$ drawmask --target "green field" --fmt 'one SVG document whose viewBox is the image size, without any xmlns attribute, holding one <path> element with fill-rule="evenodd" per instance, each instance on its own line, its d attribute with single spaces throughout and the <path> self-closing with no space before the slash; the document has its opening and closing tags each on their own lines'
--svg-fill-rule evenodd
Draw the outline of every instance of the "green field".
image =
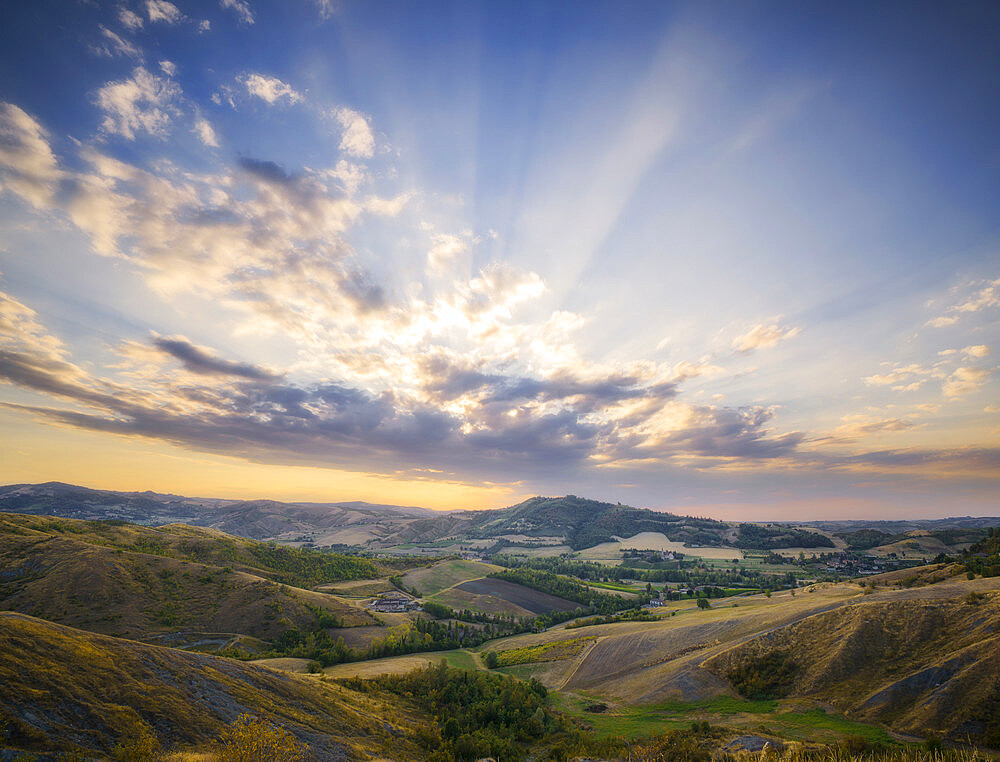
<svg viewBox="0 0 1000 762">
<path fill-rule="evenodd" d="M 888 733 L 880 727 L 851 721 L 838 714 L 828 712 L 821 708 L 804 708 L 802 702 L 754 701 L 725 696 L 690 703 L 673 702 L 644 706 L 612 706 L 604 713 L 587 712 L 585 706 L 601 702 L 600 698 L 583 694 L 553 692 L 553 700 L 560 711 L 589 723 L 599 737 L 645 737 L 671 730 L 689 728 L 692 721 L 704 721 L 744 731 L 764 731 L 794 740 L 813 742 L 833 742 L 847 735 L 859 736 L 870 742 L 888 745 L 896 743 Z"/>
<path fill-rule="evenodd" d="M 424 597 L 432 596 L 446 589 L 463 582 L 484 577 L 493 572 L 501 570 L 498 566 L 473 561 L 457 560 L 445 560 L 424 568 L 417 569 L 407 573 L 403 578 L 403 585 L 410 590 L 417 590 Z"/>
</svg>

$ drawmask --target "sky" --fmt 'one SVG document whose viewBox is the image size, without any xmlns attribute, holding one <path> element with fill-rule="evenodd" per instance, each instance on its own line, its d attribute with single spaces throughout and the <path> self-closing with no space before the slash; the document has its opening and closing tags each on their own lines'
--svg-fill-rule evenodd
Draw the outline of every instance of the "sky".
<svg viewBox="0 0 1000 762">
<path fill-rule="evenodd" d="M 1000 7 L 990 2 L 389 2 L 382 0 L 37 0 L 0 6 L 0 483 L 62 481 L 100 488 L 165 491 L 195 496 L 396 503 L 443 509 L 499 507 L 533 495 L 573 494 L 728 520 L 1000 515 Z"/>
</svg>

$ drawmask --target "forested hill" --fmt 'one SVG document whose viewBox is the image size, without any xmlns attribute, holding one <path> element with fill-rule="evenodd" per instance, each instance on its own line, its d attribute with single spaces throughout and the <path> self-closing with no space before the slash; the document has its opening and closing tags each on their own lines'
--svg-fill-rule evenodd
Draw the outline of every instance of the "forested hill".
<svg viewBox="0 0 1000 762">
<path fill-rule="evenodd" d="M 702 545 L 721 545 L 730 529 L 726 523 L 709 519 L 689 517 L 567 495 L 563 497 L 534 497 L 514 506 L 500 510 L 486 511 L 476 514 L 471 532 L 483 536 L 497 536 L 509 534 L 519 534 L 531 537 L 563 537 L 570 547 L 577 550 L 612 540 L 614 536 L 629 537 L 642 532 L 661 532 L 673 541 Z"/>
</svg>

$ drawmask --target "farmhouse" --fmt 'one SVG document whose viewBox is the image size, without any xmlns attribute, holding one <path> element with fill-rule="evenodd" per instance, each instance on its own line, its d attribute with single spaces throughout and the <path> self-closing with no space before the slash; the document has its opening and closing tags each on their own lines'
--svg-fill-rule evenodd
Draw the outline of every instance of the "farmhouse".
<svg viewBox="0 0 1000 762">
<path fill-rule="evenodd" d="M 419 609 L 419 603 L 406 594 L 399 592 L 390 592 L 384 594 L 369 604 L 369 608 L 374 611 L 384 613 L 404 613 L 409 610 Z"/>
</svg>

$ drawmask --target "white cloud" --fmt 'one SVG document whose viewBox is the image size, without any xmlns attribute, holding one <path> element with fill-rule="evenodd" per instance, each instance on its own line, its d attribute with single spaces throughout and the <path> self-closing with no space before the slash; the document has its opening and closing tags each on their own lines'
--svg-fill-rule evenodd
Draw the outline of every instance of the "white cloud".
<svg viewBox="0 0 1000 762">
<path fill-rule="evenodd" d="M 334 0 L 314 0 L 321 18 L 326 19 L 331 17 L 335 13 Z"/>
<path fill-rule="evenodd" d="M 403 193 L 393 198 L 383 198 L 375 196 L 368 197 L 365 202 L 365 208 L 368 212 L 382 216 L 391 217 L 397 216 L 411 199 L 412 193 Z"/>
<path fill-rule="evenodd" d="M 335 110 L 334 115 L 339 122 L 343 130 L 340 145 L 340 149 L 353 156 L 361 158 L 369 158 L 374 155 L 375 141 L 368 119 L 360 113 L 345 107 Z"/>
<path fill-rule="evenodd" d="M 962 396 L 976 391 L 985 383 L 990 374 L 987 370 L 971 367 L 960 367 L 954 371 L 941 387 L 945 396 L 951 397 Z"/>
<path fill-rule="evenodd" d="M 168 60 L 162 60 L 158 63 L 161 69 L 167 76 L 171 77 L 175 76 L 177 69 L 176 64 Z"/>
<path fill-rule="evenodd" d="M 148 17 L 151 22 L 163 22 L 169 24 L 176 24 L 185 17 L 177 7 L 177 6 L 167 0 L 146 0 L 145 5 Z"/>
<path fill-rule="evenodd" d="M 57 185 L 62 174 L 58 167 L 57 161 L 49 146 L 45 130 L 29 115 L 17 106 L 7 103 L 0 103 L 0 190 L 9 190 L 20 196 L 37 208 L 42 208 L 52 203 Z"/>
<path fill-rule="evenodd" d="M 303 96 L 286 83 L 277 78 L 257 73 L 250 73 L 240 77 L 239 81 L 244 85 L 248 93 L 265 101 L 270 104 L 282 101 L 292 104 L 297 103 L 303 100 Z"/>
<path fill-rule="evenodd" d="M 965 314 L 976 313 L 986 309 L 1000 306 L 1000 278 L 991 281 L 985 280 L 974 281 L 965 285 L 966 294 L 960 301 L 948 308 L 946 314 L 928 321 L 927 325 L 934 327 L 945 327 L 953 325 Z"/>
<path fill-rule="evenodd" d="M 758 324 L 748 332 L 734 339 L 731 347 L 738 352 L 747 353 L 755 350 L 774 346 L 781 341 L 791 338 L 798 334 L 801 329 L 797 327 L 791 328 L 784 328 L 777 324 L 766 325 Z"/>
<path fill-rule="evenodd" d="M 926 325 L 939 328 L 951 326 L 958 322 L 958 318 L 954 316 L 943 316 L 929 320 Z"/>
<path fill-rule="evenodd" d="M 142 18 L 131 10 L 123 7 L 119 9 L 119 21 L 127 28 L 134 31 L 143 27 L 143 22 Z"/>
<path fill-rule="evenodd" d="M 968 358 L 983 358 L 989 356 L 991 352 L 989 347 L 985 345 L 976 345 L 972 346 L 968 346 L 962 349 L 962 351 Z"/>
<path fill-rule="evenodd" d="M 204 117 L 198 116 L 195 120 L 192 132 L 197 135 L 203 144 L 210 147 L 218 147 L 219 145 L 215 132 L 212 126 Z"/>
<path fill-rule="evenodd" d="M 463 255 L 468 252 L 468 243 L 458 236 L 447 234 L 436 234 L 431 236 L 432 245 L 428 253 L 428 268 L 437 273 L 443 273 L 449 271 L 455 262 Z"/>
<path fill-rule="evenodd" d="M 209 20 L 201 20 L 198 25 L 198 30 L 199 34 L 210 31 L 211 27 L 211 24 Z"/>
<path fill-rule="evenodd" d="M 863 379 L 867 385 L 881 385 L 886 386 L 898 384 L 908 379 L 912 376 L 926 375 L 929 371 L 918 365 L 913 364 L 906 366 L 898 366 L 888 373 L 869 376 Z"/>
<path fill-rule="evenodd" d="M 169 79 L 157 77 L 142 67 L 136 67 L 130 79 L 109 82 L 97 91 L 96 102 L 104 113 L 101 129 L 106 134 L 116 134 L 133 141 L 138 133 L 144 132 L 161 138 L 168 132 L 172 115 L 177 113 L 176 102 L 182 94 L 178 85 Z"/>
<path fill-rule="evenodd" d="M 246 0 L 220 0 L 221 7 L 231 9 L 235 11 L 240 21 L 246 24 L 253 24 L 255 20 L 252 10 Z"/>
<path fill-rule="evenodd" d="M 142 52 L 134 45 L 103 25 L 99 26 L 103 40 L 98 44 L 91 47 L 92 51 L 99 55 L 107 57 L 113 57 L 121 55 L 131 57 L 138 60 L 143 58 Z"/>
</svg>

